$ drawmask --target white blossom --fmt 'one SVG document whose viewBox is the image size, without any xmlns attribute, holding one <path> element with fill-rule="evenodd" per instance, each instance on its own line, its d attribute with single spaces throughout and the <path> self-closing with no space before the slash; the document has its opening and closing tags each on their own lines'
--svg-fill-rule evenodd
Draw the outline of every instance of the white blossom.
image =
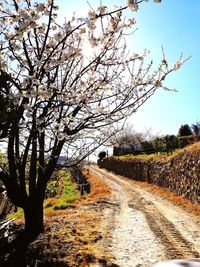
<svg viewBox="0 0 200 267">
<path fill-rule="evenodd" d="M 42 3 L 38 3 L 36 7 L 36 11 L 39 12 L 43 12 L 45 9 L 45 5 Z"/>
<path fill-rule="evenodd" d="M 97 15 L 95 11 L 89 11 L 88 14 L 90 20 L 92 20 L 92 19 L 96 18 Z"/>
<path fill-rule="evenodd" d="M 97 10 L 102 14 L 106 13 L 107 11 L 108 13 L 108 9 L 107 6 L 106 6 L 100 5 L 102 6 L 99 6 Z"/>
<path fill-rule="evenodd" d="M 177 70 L 181 67 L 182 63 L 178 61 L 179 62 L 176 62 L 174 66 L 174 70 Z"/>
<path fill-rule="evenodd" d="M 95 112 L 100 113 L 104 112 L 105 111 L 104 107 L 97 107 L 95 111 Z"/>
<path fill-rule="evenodd" d="M 95 22 L 93 20 L 89 20 L 86 25 L 87 25 L 87 26 L 90 30 L 94 30 L 96 27 Z"/>
<path fill-rule="evenodd" d="M 92 47 L 93 47 L 97 46 L 98 42 L 98 39 L 94 37 L 91 37 L 89 40 L 90 43 Z"/>
<path fill-rule="evenodd" d="M 10 98 L 17 108 L 25 102 L 22 116 L 18 124 L 20 132 L 20 144 L 28 137 L 32 128 L 33 118 L 36 118 L 36 122 L 39 133 L 43 132 L 45 137 L 45 151 L 51 151 L 56 139 L 66 141 L 67 148 L 73 146 L 75 153 L 82 153 L 82 149 L 77 149 L 77 144 L 85 144 L 89 138 L 95 138 L 100 132 L 107 125 L 121 120 L 136 111 L 139 105 L 143 104 L 149 96 L 159 87 L 164 88 L 164 79 L 170 72 L 180 68 L 183 62 L 181 58 L 173 67 L 165 68 L 162 57 L 160 65 L 153 71 L 153 63 L 145 64 L 144 58 L 150 53 L 146 51 L 136 54 L 127 50 L 126 39 L 127 30 L 136 24 L 135 18 L 131 19 L 126 18 L 123 13 L 125 8 L 116 7 L 116 9 L 110 10 L 102 5 L 95 10 L 90 11 L 88 15 L 83 20 L 72 18 L 61 26 L 55 17 L 56 9 L 52 0 L 41 1 L 19 1 L 20 8 L 17 12 L 14 5 L 9 5 L 10 9 L 6 12 L 11 15 L 0 18 L 0 30 L 2 31 L 0 43 L 0 68 L 6 70 L 14 81 L 8 89 Z M 128 7 L 133 11 L 137 11 L 140 1 L 127 0 Z M 6 4 L 3 0 L 1 11 L 6 11 Z M 52 18 L 50 11 L 53 7 Z M 22 153 L 24 148 L 20 147 Z"/>
<path fill-rule="evenodd" d="M 130 8 L 132 12 L 136 12 L 138 9 L 138 5 L 135 0 L 127 0 L 127 4 L 129 8 Z"/>
</svg>

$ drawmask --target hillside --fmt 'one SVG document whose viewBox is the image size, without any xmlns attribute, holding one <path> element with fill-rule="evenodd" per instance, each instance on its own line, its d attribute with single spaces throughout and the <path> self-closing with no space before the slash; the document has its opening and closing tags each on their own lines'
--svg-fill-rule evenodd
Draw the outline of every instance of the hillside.
<svg viewBox="0 0 200 267">
<path fill-rule="evenodd" d="M 117 157 L 112 157 L 106 158 L 101 162 L 101 166 L 109 170 L 126 177 L 131 178 L 138 181 L 150 183 L 167 189 L 172 192 L 176 194 L 184 197 L 191 201 L 194 204 L 200 204 L 200 142 L 199 142 L 180 150 L 175 151 L 172 155 L 142 155 L 134 156 L 130 155 Z"/>
</svg>

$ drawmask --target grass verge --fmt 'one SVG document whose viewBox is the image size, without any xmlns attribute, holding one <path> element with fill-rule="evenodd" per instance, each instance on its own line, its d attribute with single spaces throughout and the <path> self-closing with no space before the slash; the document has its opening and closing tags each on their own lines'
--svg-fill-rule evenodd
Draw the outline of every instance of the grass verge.
<svg viewBox="0 0 200 267">
<path fill-rule="evenodd" d="M 76 189 L 76 185 L 72 182 L 68 172 L 66 171 L 60 171 L 61 178 L 59 182 L 62 189 L 62 190 L 58 195 L 53 198 L 49 198 L 44 201 L 44 209 L 45 215 L 49 212 L 53 210 L 63 210 L 72 207 L 74 207 L 74 202 L 79 199 L 80 199 L 80 194 L 78 190 Z"/>
<path fill-rule="evenodd" d="M 80 194 L 78 190 L 76 189 L 76 185 L 72 182 L 69 173 L 66 171 L 60 171 L 59 174 L 61 177 L 59 181 L 59 189 L 57 195 L 53 198 L 51 198 L 45 199 L 44 204 L 44 214 L 47 215 L 53 211 L 62 210 L 63 210 L 74 207 L 75 205 L 75 201 L 80 199 Z M 11 218 L 23 222 L 23 209 L 18 207 L 17 212 L 10 214 L 7 215 L 7 219 Z M 48 184 L 50 184 L 51 190 L 52 190 L 56 189 L 53 182 L 52 181 Z"/>
<path fill-rule="evenodd" d="M 177 149 L 172 152 L 172 154 L 161 153 L 153 154 L 148 154 L 150 155 L 144 154 L 132 155 L 132 154 L 120 156 L 115 156 L 115 158 L 117 158 L 121 160 L 134 159 L 152 160 L 165 161 L 169 160 L 175 157 L 179 154 L 183 153 L 187 151 L 191 151 L 189 152 L 195 151 L 200 149 L 200 142 L 197 142 L 193 144 L 185 147 L 181 149 Z"/>
</svg>

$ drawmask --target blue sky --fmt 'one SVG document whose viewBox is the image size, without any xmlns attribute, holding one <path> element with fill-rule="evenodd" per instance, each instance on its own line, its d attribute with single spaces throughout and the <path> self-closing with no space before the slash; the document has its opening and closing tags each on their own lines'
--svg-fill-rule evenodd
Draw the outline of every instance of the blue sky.
<svg viewBox="0 0 200 267">
<path fill-rule="evenodd" d="M 160 58 L 160 46 L 163 45 L 167 57 L 172 64 L 177 59 L 182 51 L 185 57 L 191 56 L 191 59 L 179 70 L 171 75 L 166 83 L 169 87 L 178 89 L 178 93 L 165 92 L 161 91 L 152 97 L 149 102 L 144 105 L 131 120 L 136 129 L 149 128 L 151 127 L 154 133 L 171 134 L 177 134 L 179 126 L 186 123 L 190 125 L 200 120 L 200 87 L 199 83 L 200 73 L 200 51 L 199 47 L 200 41 L 200 32 L 199 28 L 200 14 L 200 1 L 193 1 L 188 5 L 188 0 L 162 0 L 162 4 L 154 4 L 153 1 L 142 5 L 136 16 L 139 29 L 136 35 L 136 41 L 138 45 L 149 48 L 151 52 L 152 59 L 156 61 Z"/>
<path fill-rule="evenodd" d="M 129 123 L 134 126 L 136 131 L 143 131 L 150 128 L 154 134 L 177 134 L 180 125 L 188 123 L 190 125 L 200 120 L 200 87 L 199 83 L 200 75 L 200 31 L 199 27 L 200 15 L 200 0 L 195 0 L 190 2 L 187 0 L 162 0 L 162 4 L 155 4 L 152 0 L 147 3 L 142 3 L 138 12 L 134 14 L 130 11 L 125 12 L 127 16 L 136 18 L 138 31 L 128 39 L 129 48 L 135 52 L 142 51 L 146 48 L 152 52 L 149 56 L 149 60 L 153 59 L 154 63 L 158 63 L 161 56 L 161 46 L 163 46 L 167 57 L 172 65 L 179 57 L 182 52 L 185 58 L 191 55 L 191 59 L 179 70 L 171 75 L 166 81 L 166 85 L 172 88 L 176 88 L 179 92 L 167 92 L 162 90 L 158 91 L 155 95 L 138 110 L 136 114 L 129 119 Z M 72 1 L 60 0 L 56 0 L 61 9 L 61 14 L 66 17 L 74 11 L 78 14 L 84 14 L 89 8 L 88 4 L 86 0 L 76 0 Z M 119 5 L 125 6 L 126 0 L 102 0 L 102 4 L 110 6 Z M 90 4 L 94 7 L 98 6 L 101 0 L 89 0 Z"/>
</svg>

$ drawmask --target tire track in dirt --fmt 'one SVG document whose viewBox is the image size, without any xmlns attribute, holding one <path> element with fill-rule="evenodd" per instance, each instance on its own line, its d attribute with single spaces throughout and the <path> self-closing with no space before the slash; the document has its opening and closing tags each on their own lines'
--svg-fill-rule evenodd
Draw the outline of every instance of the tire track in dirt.
<svg viewBox="0 0 200 267">
<path fill-rule="evenodd" d="M 156 261 L 167 260 L 177 258 L 181 259 L 186 258 L 195 258 L 199 257 L 200 250 L 189 240 L 186 239 L 182 234 L 181 229 L 177 229 L 176 225 L 165 217 L 157 206 L 155 201 L 151 201 L 151 195 L 148 191 L 148 197 L 145 199 L 145 190 L 140 191 L 140 189 L 136 187 L 131 183 L 101 169 L 93 168 L 92 171 L 93 171 L 107 181 L 113 188 L 114 201 L 118 201 L 120 209 L 114 213 L 115 218 L 113 219 L 114 223 L 112 231 L 112 241 L 111 252 L 115 254 L 116 262 L 120 267 L 131 266 L 149 266 Z M 127 238 L 125 232 L 130 236 Z M 155 195 L 152 195 L 152 199 L 154 199 Z M 198 235 L 200 238 L 200 229 Z"/>
<path fill-rule="evenodd" d="M 193 248 L 193 244 L 190 242 L 184 239 L 183 237 L 174 225 L 174 224 L 169 221 L 154 207 L 149 208 L 149 204 L 148 207 L 144 206 L 144 208 L 134 207 L 135 206 L 130 204 L 131 207 L 138 208 L 145 213 L 145 215 L 149 225 L 151 229 L 157 237 L 161 239 L 162 243 L 166 245 L 167 250 L 166 255 L 167 253 L 167 258 L 171 259 L 176 258 L 195 258 L 200 256 L 198 252 Z"/>
</svg>

